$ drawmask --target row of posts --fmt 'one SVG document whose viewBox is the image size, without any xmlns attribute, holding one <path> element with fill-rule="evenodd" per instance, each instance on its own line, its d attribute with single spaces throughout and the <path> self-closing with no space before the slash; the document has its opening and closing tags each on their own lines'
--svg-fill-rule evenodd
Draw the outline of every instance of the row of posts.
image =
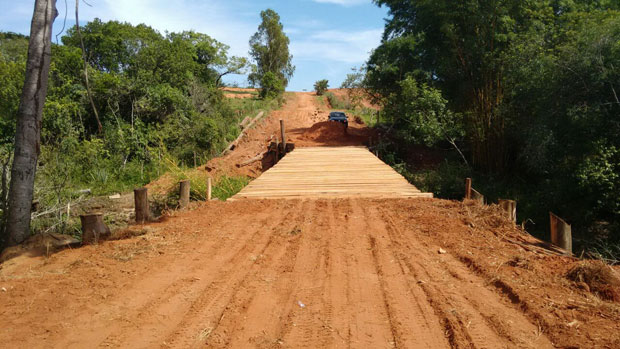
<svg viewBox="0 0 620 349">
<path fill-rule="evenodd" d="M 82 239 L 84 243 L 97 243 L 101 238 L 110 234 L 110 230 L 105 224 L 103 220 L 103 213 L 97 212 L 80 216 L 83 235 Z M 144 224 L 150 220 L 150 210 L 148 198 L 148 189 L 145 187 L 134 189 L 135 221 L 139 224 Z M 179 208 L 183 209 L 189 205 L 190 199 L 190 180 L 184 180 L 179 182 Z M 282 155 L 286 154 L 287 150 L 285 132 L 284 121 L 280 118 L 280 136 L 282 140 Z M 207 185 L 206 200 L 209 201 L 212 199 L 212 180 L 209 176 L 207 180 Z M 277 152 L 278 147 L 276 145 L 276 163 L 280 155 Z M 194 162 L 196 160 L 194 152 Z"/>
<path fill-rule="evenodd" d="M 83 233 L 82 238 L 82 243 L 95 243 L 111 234 L 110 230 L 103 221 L 103 213 L 100 212 L 90 213 L 91 214 L 80 215 L 81 224 Z M 150 209 L 148 199 L 148 189 L 144 187 L 134 190 L 135 216 L 136 223 L 143 224 L 150 220 Z M 179 182 L 179 205 L 180 209 L 188 207 L 190 200 L 190 180 L 184 180 Z M 212 179 L 208 177 L 207 184 L 206 200 L 210 201 L 212 197 Z"/>
<path fill-rule="evenodd" d="M 149 221 L 150 217 L 150 211 L 148 199 L 148 189 L 144 187 L 142 188 L 134 189 L 135 217 L 136 223 L 141 224 Z M 184 180 L 179 182 L 179 208 L 183 209 L 189 205 L 190 199 L 190 180 Z M 207 180 L 206 200 L 211 202 L 212 196 L 212 180 L 209 176 Z"/>
<path fill-rule="evenodd" d="M 550 231 L 551 243 L 565 250 L 570 254 L 572 254 L 572 236 L 571 225 L 567 223 L 562 219 L 553 213 L 549 211 L 550 221 Z M 516 224 L 517 220 L 516 211 L 516 201 L 512 200 L 499 199 L 498 204 L 505 213 L 508 219 Z M 472 178 L 466 178 L 465 183 L 465 200 L 474 200 L 481 204 L 485 204 L 485 200 L 483 195 L 472 187 Z"/>
</svg>

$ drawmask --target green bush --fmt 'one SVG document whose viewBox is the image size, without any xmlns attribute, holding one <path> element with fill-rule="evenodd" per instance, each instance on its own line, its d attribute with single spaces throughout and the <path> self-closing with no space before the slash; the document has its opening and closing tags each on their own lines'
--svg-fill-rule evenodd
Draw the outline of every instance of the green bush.
<svg viewBox="0 0 620 349">
<path fill-rule="evenodd" d="M 320 96 L 324 94 L 328 87 L 328 80 L 324 79 L 323 80 L 319 80 L 315 82 L 314 87 L 316 94 Z"/>
<path fill-rule="evenodd" d="M 276 98 L 283 94 L 285 89 L 284 83 L 281 79 L 277 77 L 277 75 L 271 72 L 267 72 L 262 76 L 261 83 L 260 98 L 266 98 L 271 99 Z"/>
<path fill-rule="evenodd" d="M 341 99 L 337 97 L 337 96 L 330 92 L 326 92 L 325 95 L 332 109 L 334 109 L 347 110 L 352 109 L 352 104 L 347 100 Z"/>
</svg>

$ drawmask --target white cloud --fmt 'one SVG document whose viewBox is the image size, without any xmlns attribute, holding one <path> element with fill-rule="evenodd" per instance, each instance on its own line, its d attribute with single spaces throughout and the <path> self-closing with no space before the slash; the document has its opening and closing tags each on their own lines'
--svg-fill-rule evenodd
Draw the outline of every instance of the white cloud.
<svg viewBox="0 0 620 349">
<path fill-rule="evenodd" d="M 372 30 L 354 31 L 328 30 L 311 33 L 304 38 L 300 38 L 291 42 L 291 50 L 295 60 L 328 60 L 345 63 L 354 64 L 359 64 L 366 61 L 371 50 L 378 46 L 380 42 L 383 29 L 370 29 Z"/>
<path fill-rule="evenodd" d="M 96 17 L 106 20 L 116 20 L 129 22 L 135 25 L 143 23 L 152 27 L 163 33 L 167 31 L 174 31 L 193 30 L 207 34 L 219 41 L 229 45 L 231 54 L 241 56 L 247 56 L 248 50 L 248 40 L 255 31 L 259 21 L 258 15 L 254 16 L 255 23 L 241 19 L 238 13 L 232 13 L 230 3 L 226 1 L 218 0 L 206 2 L 186 0 L 174 1 L 155 0 L 151 1 L 145 0 L 118 1 L 112 0 L 89 1 L 92 7 L 80 5 L 80 20 L 91 20 Z"/>
</svg>

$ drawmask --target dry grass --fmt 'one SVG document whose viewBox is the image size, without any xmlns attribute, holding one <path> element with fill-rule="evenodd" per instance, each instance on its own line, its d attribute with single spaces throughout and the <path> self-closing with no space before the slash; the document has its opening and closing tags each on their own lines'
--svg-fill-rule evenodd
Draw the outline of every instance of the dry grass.
<svg viewBox="0 0 620 349">
<path fill-rule="evenodd" d="M 609 301 L 620 302 L 620 278 L 612 268 L 601 262 L 596 261 L 594 262 L 584 262 L 577 265 L 567 272 L 566 277 L 570 280 L 578 284 L 602 298 Z"/>
</svg>

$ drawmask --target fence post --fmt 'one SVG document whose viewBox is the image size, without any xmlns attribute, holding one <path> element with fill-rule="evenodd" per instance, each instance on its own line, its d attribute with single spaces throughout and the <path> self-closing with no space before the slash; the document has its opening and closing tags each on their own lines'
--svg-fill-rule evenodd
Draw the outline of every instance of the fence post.
<svg viewBox="0 0 620 349">
<path fill-rule="evenodd" d="M 499 205 L 506 213 L 508 219 L 515 223 L 517 219 L 516 214 L 516 201 L 512 200 L 499 199 Z"/>
<path fill-rule="evenodd" d="M 212 195 L 212 178 L 210 177 L 208 177 L 207 182 L 207 201 L 211 201 Z"/>
<path fill-rule="evenodd" d="M 465 199 L 470 201 L 471 197 L 472 183 L 472 179 L 470 178 L 466 178 L 465 181 Z"/>
<path fill-rule="evenodd" d="M 92 214 L 80 215 L 81 224 L 82 228 L 82 243 L 92 243 L 97 244 L 101 236 L 108 236 L 111 234 L 110 230 L 103 221 L 103 213 L 90 213 Z"/>
<path fill-rule="evenodd" d="M 190 197 L 190 180 L 184 180 L 179 182 L 179 206 L 180 208 L 184 208 L 188 206 L 189 205 Z"/>
<path fill-rule="evenodd" d="M 571 226 L 559 217 L 551 212 L 549 211 L 550 218 L 551 242 L 565 250 L 570 254 L 572 254 L 572 237 Z"/>
<path fill-rule="evenodd" d="M 150 219 L 149 205 L 148 200 L 148 192 L 147 188 L 142 188 L 134 189 L 135 216 L 136 223 L 140 224 L 144 224 L 146 222 Z"/>
<path fill-rule="evenodd" d="M 482 205 L 486 204 L 485 203 L 484 196 L 476 190 L 472 188 L 470 188 L 470 199 L 476 201 Z"/>
<path fill-rule="evenodd" d="M 280 119 L 280 124 L 282 144 L 282 155 L 285 155 L 286 153 L 286 144 L 285 131 L 284 120 Z"/>
</svg>

